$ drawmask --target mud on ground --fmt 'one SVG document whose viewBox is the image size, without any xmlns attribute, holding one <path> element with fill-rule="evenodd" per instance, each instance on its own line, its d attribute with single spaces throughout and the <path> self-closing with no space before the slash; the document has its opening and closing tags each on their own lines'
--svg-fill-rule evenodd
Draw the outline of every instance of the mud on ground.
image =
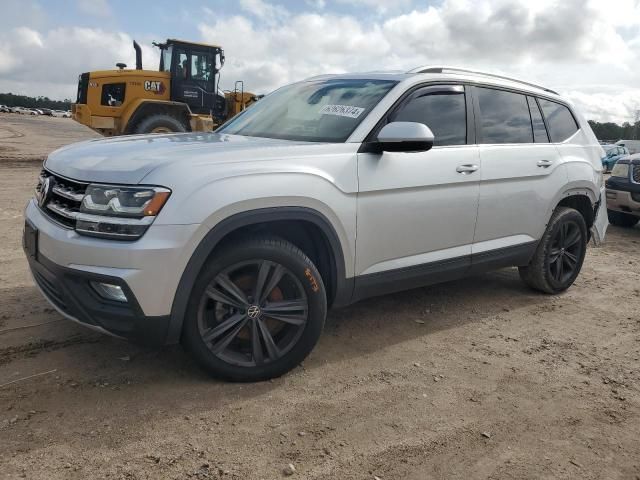
<svg viewBox="0 0 640 480">
<path fill-rule="evenodd" d="M 20 245 L 23 206 L 32 194 L 40 164 L 26 159 L 43 155 L 57 145 L 93 136 L 67 119 L 47 119 L 0 115 L 0 133 L 13 130 L 24 135 L 23 147 L 0 137 L 0 148 L 13 147 L 13 157 L 0 158 L 0 471 L 3 478 L 248 479 L 277 479 L 288 464 L 295 465 L 294 479 L 394 479 L 467 478 L 640 479 L 640 229 L 625 230 L 611 227 L 605 247 L 589 250 L 581 276 L 567 293 L 554 297 L 532 293 L 521 284 L 514 269 L 373 299 L 330 313 L 324 336 L 310 357 L 291 374 L 271 382 L 243 385 L 223 383 L 208 379 L 179 347 L 149 350 L 96 334 L 60 318 L 37 292 L 29 276 Z M 41 125 L 54 120 L 65 126 L 62 132 Z"/>
</svg>

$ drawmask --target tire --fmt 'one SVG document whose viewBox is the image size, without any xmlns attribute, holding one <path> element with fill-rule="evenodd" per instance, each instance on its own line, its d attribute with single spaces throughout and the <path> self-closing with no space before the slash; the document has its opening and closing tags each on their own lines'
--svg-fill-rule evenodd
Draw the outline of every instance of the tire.
<svg viewBox="0 0 640 480">
<path fill-rule="evenodd" d="M 640 219 L 633 215 L 617 211 L 607 210 L 609 222 L 613 225 L 628 228 L 632 227 L 636 225 Z"/>
<path fill-rule="evenodd" d="M 188 303 L 181 343 L 204 369 L 216 378 L 241 382 L 261 381 L 280 376 L 298 366 L 315 346 L 323 329 L 327 308 L 326 290 L 320 274 L 309 258 L 293 244 L 275 237 L 260 237 L 224 247 L 205 264 L 194 286 Z"/>
<path fill-rule="evenodd" d="M 178 119 L 168 114 L 154 114 L 139 122 L 135 128 L 135 133 L 139 134 L 154 133 L 187 132 L 186 126 Z"/>
<path fill-rule="evenodd" d="M 533 289 L 550 294 L 560 293 L 571 286 L 579 274 L 585 257 L 588 237 L 586 223 L 582 215 L 575 209 L 564 207 L 560 207 L 555 210 L 539 243 L 533 257 L 527 266 L 519 267 L 519 274 L 524 283 Z"/>
</svg>

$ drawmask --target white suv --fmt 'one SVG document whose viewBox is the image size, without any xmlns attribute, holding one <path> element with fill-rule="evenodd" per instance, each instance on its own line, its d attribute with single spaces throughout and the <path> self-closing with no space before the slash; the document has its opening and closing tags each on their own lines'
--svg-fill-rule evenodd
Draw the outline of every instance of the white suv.
<svg viewBox="0 0 640 480">
<path fill-rule="evenodd" d="M 342 306 L 367 297 L 515 265 L 528 285 L 547 294 L 567 290 L 580 272 L 589 238 L 603 240 L 607 224 L 601 161 L 603 151 L 586 121 L 555 91 L 509 78 L 447 67 L 424 67 L 409 72 L 320 76 L 284 87 L 261 100 L 213 133 L 142 135 L 84 142 L 60 149 L 46 159 L 35 196 L 26 207 L 24 246 L 36 284 L 47 298 L 64 316 L 102 331 L 149 344 L 182 343 L 209 372 L 221 378 L 244 381 L 265 379 L 286 373 L 308 355 L 320 337 L 328 307 Z"/>
</svg>

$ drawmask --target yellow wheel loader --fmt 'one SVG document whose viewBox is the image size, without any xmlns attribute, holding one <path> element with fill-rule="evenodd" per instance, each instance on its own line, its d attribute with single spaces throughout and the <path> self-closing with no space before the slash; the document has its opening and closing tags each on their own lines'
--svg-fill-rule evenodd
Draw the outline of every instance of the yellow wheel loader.
<svg viewBox="0 0 640 480">
<path fill-rule="evenodd" d="M 225 58 L 223 49 L 218 46 L 170 39 L 163 43 L 153 43 L 161 51 L 159 71 L 142 69 L 141 47 L 134 40 L 133 45 L 136 52 L 136 69 L 127 69 L 125 64 L 117 63 L 118 70 L 95 71 L 81 74 L 79 78 L 76 104 L 72 104 L 72 115 L 75 120 L 106 136 L 129 134 L 198 131 L 210 131 L 247 107 L 258 99 L 256 95 L 245 92 L 241 81 L 236 82 L 234 90 L 222 93 L 219 89 L 220 70 L 224 64 Z"/>
</svg>

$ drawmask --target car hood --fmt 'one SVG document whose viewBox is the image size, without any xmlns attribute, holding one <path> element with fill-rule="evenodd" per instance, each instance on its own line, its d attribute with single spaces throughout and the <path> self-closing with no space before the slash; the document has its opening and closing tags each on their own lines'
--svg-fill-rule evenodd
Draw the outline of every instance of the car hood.
<svg viewBox="0 0 640 480">
<path fill-rule="evenodd" d="M 123 136 L 117 138 L 93 140 L 69 145 L 51 153 L 45 162 L 45 168 L 56 174 L 80 181 L 131 184 L 138 183 L 153 170 L 171 163 L 185 164 L 185 168 L 194 163 L 219 163 L 245 161 L 253 160 L 259 151 L 261 155 L 266 149 L 276 149 L 287 148 L 298 145 L 309 145 L 308 143 L 257 137 L 249 137 L 212 133 L 184 133 L 180 134 Z"/>
</svg>

